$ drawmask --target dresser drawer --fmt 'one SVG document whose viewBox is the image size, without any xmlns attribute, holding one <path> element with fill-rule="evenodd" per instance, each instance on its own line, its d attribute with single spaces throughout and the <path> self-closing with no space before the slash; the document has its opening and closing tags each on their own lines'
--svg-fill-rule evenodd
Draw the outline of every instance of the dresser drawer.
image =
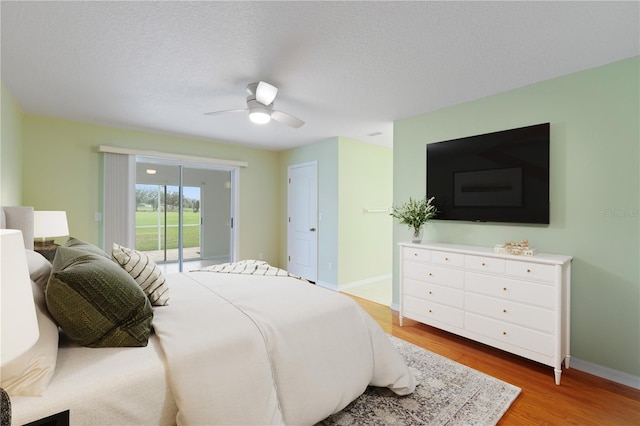
<svg viewBox="0 0 640 426">
<path fill-rule="evenodd" d="M 467 312 L 465 315 L 465 323 L 468 330 L 495 340 L 519 347 L 546 356 L 553 356 L 554 352 L 554 340 L 553 335 L 526 328 Z"/>
<path fill-rule="evenodd" d="M 547 333 L 553 333 L 554 329 L 554 315 L 552 310 L 522 304 L 505 300 L 475 294 L 467 292 L 464 303 L 465 311 L 470 312 L 530 328 L 532 328 Z"/>
<path fill-rule="evenodd" d="M 407 261 L 420 262 L 426 263 L 430 262 L 430 252 L 429 250 L 410 247 L 403 247 L 402 252 L 402 259 Z"/>
<path fill-rule="evenodd" d="M 546 265 L 534 263 L 508 260 L 506 263 L 506 274 L 513 277 L 520 278 L 551 283 L 555 282 L 555 265 Z"/>
<path fill-rule="evenodd" d="M 402 271 L 404 277 L 426 282 L 428 282 L 461 289 L 464 287 L 464 271 L 460 270 L 440 267 L 429 264 L 425 264 L 410 262 L 403 262 Z"/>
<path fill-rule="evenodd" d="M 435 264 L 458 267 L 464 267 L 464 255 L 456 253 L 437 251 L 431 251 L 431 263 Z"/>
<path fill-rule="evenodd" d="M 430 302 L 434 302 L 450 306 L 455 308 L 462 309 L 464 305 L 464 295 L 463 291 L 449 287 L 447 287 L 406 278 L 402 284 L 402 291 L 404 295 L 410 296 Z"/>
<path fill-rule="evenodd" d="M 465 291 L 472 292 L 498 298 L 546 308 L 554 308 L 555 304 L 555 287 L 550 285 L 540 284 L 514 279 L 488 275 L 471 272 L 465 273 Z"/>
<path fill-rule="evenodd" d="M 451 325 L 459 328 L 463 328 L 464 318 L 464 314 L 462 310 L 435 303 L 428 302 L 424 300 L 408 296 L 403 296 L 403 311 L 405 316 L 427 323 L 431 321 L 435 321 Z"/>
<path fill-rule="evenodd" d="M 464 255 L 465 268 L 468 270 L 472 270 L 500 274 L 504 274 L 505 270 L 505 260 L 496 258 L 487 257 L 471 255 Z"/>
</svg>

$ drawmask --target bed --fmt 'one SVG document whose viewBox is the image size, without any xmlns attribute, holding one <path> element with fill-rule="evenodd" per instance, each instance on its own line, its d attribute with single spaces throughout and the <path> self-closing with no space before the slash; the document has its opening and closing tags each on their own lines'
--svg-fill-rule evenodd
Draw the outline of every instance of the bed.
<svg viewBox="0 0 640 426">
<path fill-rule="evenodd" d="M 41 339 L 27 354 L 27 369 L 36 369 L 40 384 L 21 391 L 19 368 L 3 369 L 2 388 L 9 384 L 18 389 L 11 396 L 12 424 L 21 425 L 69 410 L 70 424 L 155 425 L 272 424 L 312 425 L 341 410 L 371 386 L 387 387 L 399 395 L 411 394 L 415 387 L 415 378 L 378 324 L 351 299 L 338 293 L 318 287 L 262 262 L 249 261 L 206 270 L 155 276 L 156 288 L 145 288 L 137 281 L 137 289 L 146 301 L 127 314 L 125 333 L 107 333 L 95 340 L 95 329 L 84 333 L 91 338 L 87 341 L 58 313 L 71 296 L 67 293 L 57 294 L 63 272 L 95 263 L 94 273 L 115 266 L 132 279 L 141 273 L 117 259 L 116 246 L 110 256 L 90 244 L 71 237 L 65 247 L 59 248 L 52 265 L 27 248 L 34 295 L 38 309 Z M 26 245 L 32 238 L 29 207 L 9 213 L 3 208 L 3 227 L 23 229 Z M 100 281 L 99 294 L 108 284 L 111 297 L 119 300 L 120 288 L 111 279 Z M 135 260 L 144 255 L 131 249 L 119 247 Z M 151 330 L 146 337 L 138 331 L 148 324 Z M 99 311 L 113 301 L 100 299 Z M 72 302 L 72 312 L 85 302 Z M 6 375 L 13 371 L 14 383 L 9 383 Z M 56 329 L 55 342 L 51 336 L 52 323 Z"/>
</svg>

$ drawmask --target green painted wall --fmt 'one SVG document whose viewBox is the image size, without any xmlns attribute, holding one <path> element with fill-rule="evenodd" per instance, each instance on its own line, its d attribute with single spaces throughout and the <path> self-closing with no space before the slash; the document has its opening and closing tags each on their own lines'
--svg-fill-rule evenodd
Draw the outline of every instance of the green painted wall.
<svg viewBox="0 0 640 426">
<path fill-rule="evenodd" d="M 392 217 L 387 213 L 364 213 L 364 209 L 380 210 L 389 208 L 392 204 L 393 186 L 393 152 L 391 148 L 377 146 L 345 138 L 339 138 L 339 222 L 338 226 L 339 246 L 339 258 L 338 285 L 343 286 L 351 283 L 387 275 L 392 272 Z"/>
<path fill-rule="evenodd" d="M 0 142 L 0 205 L 7 206 L 17 206 L 22 205 L 22 117 L 23 115 L 21 109 L 14 99 L 12 95 L 2 82 L 0 84 L 0 97 L 1 101 L 0 118 L 1 125 Z"/>
<path fill-rule="evenodd" d="M 96 125 L 29 115 L 23 115 L 24 178 L 22 204 L 32 205 L 38 210 L 67 210 L 71 235 L 99 244 L 101 223 L 94 221 L 94 212 L 102 212 L 103 189 L 103 154 L 97 152 L 98 145 L 105 145 L 242 161 L 248 162 L 249 166 L 240 170 L 239 230 L 239 254 L 241 259 L 251 258 L 256 259 L 263 252 L 265 260 L 276 266 L 278 261 L 278 248 L 279 195 L 278 188 L 279 166 L 279 153 L 246 148 L 220 143 Z"/>
<path fill-rule="evenodd" d="M 508 240 L 527 239 L 541 251 L 575 256 L 572 266 L 571 320 L 571 355 L 575 358 L 636 376 L 640 375 L 640 180 L 639 172 L 640 158 L 640 57 L 630 59 L 558 78 L 394 123 L 394 204 L 405 201 L 409 196 L 420 197 L 425 193 L 425 156 L 427 143 L 545 122 L 551 122 L 551 225 L 543 226 L 464 223 L 434 221 L 425 229 L 425 240 L 487 246 Z M 394 305 L 398 299 L 398 249 L 394 247 Z M 409 239 L 407 228 L 394 225 L 394 243 Z"/>
</svg>

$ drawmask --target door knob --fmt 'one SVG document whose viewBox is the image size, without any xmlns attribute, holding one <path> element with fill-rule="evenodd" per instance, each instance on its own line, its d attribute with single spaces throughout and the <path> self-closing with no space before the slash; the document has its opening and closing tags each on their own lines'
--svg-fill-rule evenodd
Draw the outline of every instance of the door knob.
<svg viewBox="0 0 640 426">
<path fill-rule="evenodd" d="M 311 233 L 312 232 L 315 232 L 316 230 L 316 228 L 310 228 Z"/>
</svg>

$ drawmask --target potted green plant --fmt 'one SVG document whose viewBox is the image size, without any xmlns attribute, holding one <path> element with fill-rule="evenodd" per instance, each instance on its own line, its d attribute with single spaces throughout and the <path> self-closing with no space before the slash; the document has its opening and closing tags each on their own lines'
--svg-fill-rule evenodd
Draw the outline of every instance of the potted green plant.
<svg viewBox="0 0 640 426">
<path fill-rule="evenodd" d="M 432 203 L 435 197 L 427 198 L 426 195 L 423 199 L 415 200 L 410 197 L 408 202 L 392 208 L 391 214 L 394 218 L 398 219 L 400 224 L 406 224 L 413 232 L 412 242 L 419 243 L 422 241 L 422 234 L 424 225 L 431 219 L 435 217 L 437 213 L 437 209 Z"/>
</svg>

